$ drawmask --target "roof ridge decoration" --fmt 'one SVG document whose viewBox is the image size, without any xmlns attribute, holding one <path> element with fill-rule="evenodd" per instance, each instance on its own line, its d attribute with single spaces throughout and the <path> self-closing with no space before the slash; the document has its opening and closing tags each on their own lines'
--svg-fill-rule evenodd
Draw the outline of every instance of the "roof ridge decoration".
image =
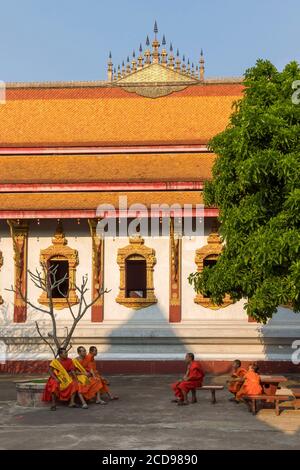
<svg viewBox="0 0 300 470">
<path fill-rule="evenodd" d="M 166 49 L 166 39 L 164 34 L 162 38 L 162 48 L 157 36 L 158 30 L 157 23 L 155 20 L 154 29 L 154 38 L 152 42 L 152 50 L 150 50 L 150 41 L 148 35 L 146 39 L 146 48 L 144 52 L 141 43 L 139 49 L 139 54 L 136 61 L 135 51 L 133 51 L 131 63 L 128 55 L 126 69 L 123 60 L 122 69 L 119 65 L 114 69 L 111 52 L 109 53 L 108 68 L 108 82 L 114 85 L 123 87 L 126 91 L 133 92 L 143 96 L 154 98 L 167 95 L 176 91 L 180 91 L 190 85 L 204 83 L 204 58 L 202 48 L 199 61 L 200 67 L 195 69 L 193 63 L 191 68 L 189 58 L 186 65 L 185 55 L 180 60 L 180 54 L 177 48 L 176 61 L 173 54 L 173 46 L 170 42 L 169 54 Z M 118 70 L 117 74 L 114 70 Z"/>
</svg>

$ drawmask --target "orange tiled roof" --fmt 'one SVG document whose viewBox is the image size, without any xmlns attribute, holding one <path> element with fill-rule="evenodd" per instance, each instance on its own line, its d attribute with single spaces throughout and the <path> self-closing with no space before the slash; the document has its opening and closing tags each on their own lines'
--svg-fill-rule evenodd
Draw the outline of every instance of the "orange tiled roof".
<svg viewBox="0 0 300 470">
<path fill-rule="evenodd" d="M 235 83 L 201 84 L 193 85 L 169 95 L 153 99 L 140 96 L 133 92 L 128 92 L 118 86 L 78 86 L 75 82 L 74 86 L 25 86 L 7 85 L 6 104 L 0 105 L 0 146 L 15 146 L 98 145 L 110 145 L 164 143 L 206 143 L 210 138 L 224 129 L 228 123 L 234 101 L 242 97 L 243 85 Z"/>
<path fill-rule="evenodd" d="M 44 155 L 32 156 L 0 156 L 1 183 L 61 183 L 84 182 L 119 182 L 176 181 L 203 181 L 209 179 L 211 175 L 211 169 L 216 156 L 212 153 L 164 153 L 150 154 L 116 154 L 94 155 L 70 155 L 48 156 Z"/>
<path fill-rule="evenodd" d="M 177 191 L 167 192 L 163 191 L 149 192 L 141 192 L 137 191 L 132 193 L 124 192 L 96 192 L 90 193 L 84 192 L 76 193 L 40 193 L 24 194 L 20 193 L 16 194 L 0 194 L 0 203 L 1 211 L 10 210 L 26 211 L 27 210 L 51 210 L 55 209 L 66 210 L 78 209 L 87 210 L 96 210 L 99 205 L 104 204 L 109 204 L 117 208 L 119 207 L 119 196 L 127 196 L 128 207 L 134 204 L 143 204 L 148 208 L 153 204 L 178 204 L 182 205 L 187 204 L 195 205 L 204 203 L 201 191 Z"/>
</svg>

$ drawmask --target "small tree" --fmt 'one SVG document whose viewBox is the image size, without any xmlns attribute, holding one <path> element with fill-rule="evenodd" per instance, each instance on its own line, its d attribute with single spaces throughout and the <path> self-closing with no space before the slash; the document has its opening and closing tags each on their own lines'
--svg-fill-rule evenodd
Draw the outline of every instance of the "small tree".
<svg viewBox="0 0 300 470">
<path fill-rule="evenodd" d="M 208 293 L 214 302 L 220 305 L 226 292 L 235 301 L 246 298 L 247 302 L 245 307 L 248 315 L 261 322 L 266 322 L 276 311 L 279 305 L 289 305 L 295 313 L 300 311 L 300 104 L 296 105 L 292 103 L 293 82 L 300 79 L 300 66 L 295 62 L 290 62 L 281 73 L 268 61 L 258 60 L 256 66 L 246 71 L 244 98 L 235 104 L 235 109 L 226 130 L 210 140 L 210 148 L 218 155 L 213 168 L 213 179 L 205 185 L 204 200 L 206 205 L 218 207 L 220 211 L 221 233 L 226 245 L 215 266 L 203 269 L 203 273 L 194 273 L 189 276 L 189 280 L 197 292 Z"/>
<path fill-rule="evenodd" d="M 63 347 L 70 351 L 72 346 L 71 341 L 77 325 L 87 312 L 99 299 L 103 295 L 109 291 L 105 289 L 99 289 L 93 300 L 88 303 L 86 300 L 86 294 L 89 290 L 87 287 L 88 279 L 88 275 L 83 275 L 80 287 L 75 285 L 79 300 L 76 306 L 76 312 L 73 305 L 72 307 L 68 299 L 68 294 L 62 292 L 61 288 L 68 279 L 68 272 L 59 279 L 57 275 L 58 265 L 48 266 L 42 263 L 42 271 L 36 269 L 35 273 L 29 270 L 27 271 L 33 284 L 39 289 L 46 293 L 49 301 L 48 309 L 42 307 L 31 302 L 26 295 L 25 297 L 19 287 L 18 292 L 22 299 L 27 305 L 40 312 L 49 316 L 51 321 L 52 331 L 48 332 L 46 336 L 42 334 L 38 321 L 35 321 L 36 330 L 41 338 L 49 347 L 56 358 L 58 348 Z M 70 329 L 67 328 L 67 334 L 63 337 L 58 337 L 56 316 L 54 312 L 53 295 L 54 290 L 58 291 L 62 297 L 66 298 L 72 321 Z M 16 293 L 16 288 L 12 287 L 6 290 Z"/>
</svg>

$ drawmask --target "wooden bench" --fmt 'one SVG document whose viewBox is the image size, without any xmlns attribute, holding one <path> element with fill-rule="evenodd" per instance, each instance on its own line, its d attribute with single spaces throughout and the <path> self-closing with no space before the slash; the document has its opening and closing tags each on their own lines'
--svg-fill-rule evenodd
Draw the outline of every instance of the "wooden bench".
<svg viewBox="0 0 300 470">
<path fill-rule="evenodd" d="M 209 390 L 211 393 L 211 403 L 214 404 L 216 403 L 216 391 L 219 390 L 223 390 L 224 388 L 224 386 L 220 385 L 204 385 L 200 387 L 197 387 L 195 390 L 195 398 L 196 396 L 196 391 L 207 390 Z"/>
<path fill-rule="evenodd" d="M 278 417 L 280 413 L 280 409 L 279 406 L 280 402 L 287 401 L 291 399 L 291 395 L 271 395 L 263 394 L 261 395 L 252 395 L 244 396 L 243 398 L 250 402 L 251 406 L 249 411 L 252 411 L 252 415 L 256 415 L 257 411 L 257 401 L 260 401 L 271 402 L 275 403 L 275 413 Z"/>
</svg>

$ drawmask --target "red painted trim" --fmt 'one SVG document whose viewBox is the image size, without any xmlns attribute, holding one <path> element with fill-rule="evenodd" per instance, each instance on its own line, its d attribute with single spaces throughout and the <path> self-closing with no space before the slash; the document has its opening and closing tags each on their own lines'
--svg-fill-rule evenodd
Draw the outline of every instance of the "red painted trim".
<svg viewBox="0 0 300 470">
<path fill-rule="evenodd" d="M 4 211 L 0 211 L 0 219 L 76 219 L 83 219 L 99 217 L 96 210 L 36 210 Z M 130 212 L 117 210 L 115 211 L 105 211 L 104 218 L 127 217 L 134 217 L 135 215 L 132 211 L 131 215 Z M 218 217 L 219 213 L 219 210 L 215 208 L 204 208 L 203 213 L 203 217 Z M 197 216 L 195 208 L 185 211 L 184 216 Z M 151 215 L 154 217 L 164 216 L 165 211 L 159 210 L 161 211 L 152 211 Z M 138 215 L 141 217 L 149 217 L 151 211 L 139 211 Z"/>
<path fill-rule="evenodd" d="M 108 154 L 115 153 L 119 154 L 128 153 L 160 153 L 164 152 L 185 153 L 194 153 L 209 152 L 206 144 L 188 144 L 184 143 L 179 145 L 169 145 L 171 144 L 161 145 L 156 144 L 150 145 L 122 145 L 118 146 L 116 145 L 112 146 L 111 144 L 107 146 L 75 146 L 73 147 L 68 144 L 64 147 L 56 146 L 48 147 L 50 146 L 24 147 L 0 147 L 0 155 L 57 155 L 64 154 L 62 155 L 75 154 Z"/>
<path fill-rule="evenodd" d="M 180 361 L 148 361 L 144 360 L 138 361 L 119 361 L 97 361 L 97 369 L 104 374 L 150 374 L 182 374 L 185 370 L 184 360 Z M 49 361 L 8 361 L 4 364 L 0 364 L 0 373 L 23 374 L 47 374 L 49 366 Z M 259 369 L 260 373 L 266 374 L 278 374 L 299 373 L 299 366 L 296 365 L 289 361 L 258 361 Z M 201 364 L 205 373 L 218 375 L 230 373 L 232 361 L 213 361 L 203 360 Z M 248 361 L 242 361 L 242 366 L 247 367 L 252 362 Z"/>
<path fill-rule="evenodd" d="M 195 182 L 174 182 L 169 182 L 120 182 L 112 183 L 108 182 L 66 183 L 55 183 L 51 184 L 43 183 L 34 184 L 30 183 L 2 184 L 0 182 L 0 193 L 33 192 L 47 192 L 96 191 L 172 191 L 195 190 L 202 190 L 204 185 L 202 182 L 193 181 Z"/>
<path fill-rule="evenodd" d="M 104 318 L 104 312 L 103 305 L 93 305 L 91 309 L 91 321 L 94 322 L 103 322 Z"/>
<path fill-rule="evenodd" d="M 172 323 L 177 323 L 181 322 L 181 305 L 171 305 L 170 303 L 169 308 L 169 322 Z"/>
<path fill-rule="evenodd" d="M 14 315 L 13 319 L 14 323 L 25 323 L 27 318 L 27 307 L 26 305 L 20 306 L 14 305 Z"/>
</svg>

